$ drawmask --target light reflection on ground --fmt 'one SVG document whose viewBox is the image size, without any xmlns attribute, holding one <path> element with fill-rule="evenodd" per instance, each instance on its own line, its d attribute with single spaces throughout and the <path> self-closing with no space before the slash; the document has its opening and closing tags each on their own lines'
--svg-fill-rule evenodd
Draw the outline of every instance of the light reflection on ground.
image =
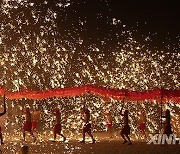
<svg viewBox="0 0 180 154">
<path fill-rule="evenodd" d="M 120 153 L 162 153 L 169 153 L 173 152 L 174 153 L 178 153 L 180 148 L 180 146 L 178 145 L 147 145 L 146 142 L 145 142 L 141 140 L 137 140 L 133 141 L 133 145 L 124 145 L 122 144 L 122 140 L 119 136 L 114 136 L 114 138 L 108 138 L 106 133 L 94 133 L 95 137 L 97 141 L 95 144 L 91 144 L 91 142 L 88 137 L 87 140 L 86 144 L 82 144 L 77 141 L 81 140 L 80 136 L 76 138 L 69 139 L 68 138 L 66 142 L 58 141 L 55 142 L 51 140 L 47 140 L 35 143 L 32 143 L 30 138 L 28 138 L 28 142 L 24 142 L 20 140 L 16 141 L 5 141 L 5 145 L 1 146 L 1 150 L 2 150 L 4 154 L 19 154 L 22 146 L 24 145 L 28 145 L 29 146 L 29 150 L 31 154 L 58 154 L 65 153 L 69 154 L 74 153 L 72 154 L 80 153 L 84 154 L 93 153 L 101 154 Z"/>
</svg>

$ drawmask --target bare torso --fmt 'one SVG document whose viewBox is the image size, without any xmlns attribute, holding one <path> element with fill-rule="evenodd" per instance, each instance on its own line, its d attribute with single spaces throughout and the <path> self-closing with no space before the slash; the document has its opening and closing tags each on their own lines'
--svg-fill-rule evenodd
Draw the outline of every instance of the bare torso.
<svg viewBox="0 0 180 154">
<path fill-rule="evenodd" d="M 38 122 L 40 118 L 40 111 L 34 111 L 33 116 L 33 121 L 34 121 Z"/>
<path fill-rule="evenodd" d="M 145 115 L 141 114 L 140 113 L 139 119 L 139 123 L 145 123 L 146 122 L 146 118 Z"/>
</svg>

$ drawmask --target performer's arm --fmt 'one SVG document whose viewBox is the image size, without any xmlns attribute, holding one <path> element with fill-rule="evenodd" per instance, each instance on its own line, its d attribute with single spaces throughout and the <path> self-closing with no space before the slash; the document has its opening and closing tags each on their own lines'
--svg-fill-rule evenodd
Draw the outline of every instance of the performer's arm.
<svg viewBox="0 0 180 154">
<path fill-rule="evenodd" d="M 0 116 L 4 116 L 2 115 L 6 114 L 6 107 L 5 98 L 5 94 L 4 97 L 4 110 L 1 114 L 0 112 Z"/>
<path fill-rule="evenodd" d="M 122 107 L 119 114 L 122 116 L 124 116 L 124 114 L 122 114 L 122 111 L 123 107 Z"/>
<path fill-rule="evenodd" d="M 123 114 L 122 113 L 123 106 L 120 111 L 120 115 L 123 116 L 125 115 Z"/>
<path fill-rule="evenodd" d="M 124 116 L 124 114 L 120 113 L 121 116 Z"/>
</svg>

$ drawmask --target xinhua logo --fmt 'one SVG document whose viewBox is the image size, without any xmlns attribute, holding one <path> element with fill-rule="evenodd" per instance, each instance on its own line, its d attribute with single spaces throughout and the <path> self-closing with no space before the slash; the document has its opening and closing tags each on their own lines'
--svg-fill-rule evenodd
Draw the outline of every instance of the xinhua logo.
<svg viewBox="0 0 180 154">
<path fill-rule="evenodd" d="M 154 134 L 156 135 L 149 134 L 150 138 L 150 141 L 146 144 L 179 144 L 180 146 L 180 138 L 178 138 L 176 134 L 171 134 L 168 136 L 165 134 Z"/>
</svg>

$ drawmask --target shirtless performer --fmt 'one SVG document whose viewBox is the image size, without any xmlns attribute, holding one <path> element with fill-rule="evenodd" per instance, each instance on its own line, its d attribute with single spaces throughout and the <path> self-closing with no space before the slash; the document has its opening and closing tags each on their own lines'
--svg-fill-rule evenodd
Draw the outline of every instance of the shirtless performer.
<svg viewBox="0 0 180 154">
<path fill-rule="evenodd" d="M 171 126 L 171 121 L 170 112 L 168 109 L 165 111 L 165 115 L 161 117 L 164 118 L 165 118 L 165 123 L 163 123 L 164 125 L 164 130 L 163 134 L 166 134 L 168 136 L 171 134 L 173 134 Z"/>
<path fill-rule="evenodd" d="M 121 131 L 121 135 L 124 140 L 123 144 L 127 143 L 126 137 L 127 138 L 129 142 L 128 145 L 132 145 L 132 143 L 129 136 L 130 134 L 130 129 L 128 117 L 128 110 L 125 110 L 123 115 L 122 113 L 122 110 L 121 109 L 120 115 L 123 116 L 124 120 L 124 126 L 122 130 Z"/>
<path fill-rule="evenodd" d="M 25 112 L 26 120 L 23 127 L 23 137 L 25 142 L 25 132 L 29 132 L 32 136 L 34 139 L 34 143 L 36 141 L 36 137 L 33 135 L 32 128 L 32 116 L 30 112 L 30 109 L 29 108 L 25 108 Z"/>
<path fill-rule="evenodd" d="M 82 117 L 82 119 L 85 123 L 83 129 L 83 133 L 82 131 L 83 135 L 83 140 L 79 143 L 85 143 L 85 133 L 89 133 L 87 134 L 91 137 L 93 145 L 95 143 L 95 139 L 94 139 L 92 134 L 91 131 L 91 124 L 89 123 L 90 119 L 90 110 L 89 112 L 88 108 L 84 108 L 83 110 L 84 116 L 84 120 Z"/>
<path fill-rule="evenodd" d="M 1 114 L 0 112 L 0 117 L 4 115 L 5 113 L 6 115 L 6 107 L 5 98 L 5 94 L 4 97 L 4 110 Z M 0 135 L 1 145 L 4 144 L 3 141 L 3 139 L 1 127 L 0 128 Z"/>
<path fill-rule="evenodd" d="M 112 116 L 110 111 L 109 111 L 105 113 L 104 114 L 105 118 L 106 116 L 106 123 L 107 131 L 111 136 L 109 137 L 112 137 Z"/>
<path fill-rule="evenodd" d="M 140 132 L 142 132 L 146 139 L 146 136 L 147 138 L 145 130 L 146 128 L 146 116 L 144 111 L 142 111 L 139 116 L 139 128 Z"/>
<path fill-rule="evenodd" d="M 56 140 L 56 136 L 57 134 L 63 137 L 63 141 L 67 140 L 66 139 L 66 137 L 60 132 L 62 131 L 61 124 L 61 115 L 59 109 L 56 109 L 54 113 L 54 114 L 56 118 L 56 123 L 54 127 L 54 140 Z"/>
<path fill-rule="evenodd" d="M 32 115 L 33 116 L 32 123 L 32 131 L 36 131 L 38 122 L 40 119 L 40 111 L 39 110 L 35 110 Z"/>
</svg>

